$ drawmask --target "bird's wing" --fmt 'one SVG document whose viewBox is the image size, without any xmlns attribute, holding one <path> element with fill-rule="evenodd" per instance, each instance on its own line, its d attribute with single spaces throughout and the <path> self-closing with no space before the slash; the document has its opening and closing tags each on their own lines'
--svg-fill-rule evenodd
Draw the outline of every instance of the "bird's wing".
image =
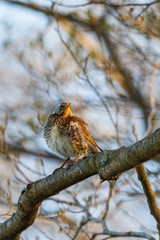
<svg viewBox="0 0 160 240">
<path fill-rule="evenodd" d="M 88 128 L 88 124 L 82 119 L 78 117 L 74 116 L 73 121 L 77 122 L 80 125 L 79 132 L 80 130 L 82 135 L 83 133 L 85 140 L 86 138 L 89 148 L 94 152 L 98 152 L 103 150 L 98 146 L 98 145 L 91 134 Z"/>
<path fill-rule="evenodd" d="M 98 146 L 98 145 L 91 134 L 87 127 L 85 125 L 84 129 L 85 135 L 86 140 L 87 138 L 88 144 L 93 152 L 98 152 L 103 150 Z"/>
</svg>

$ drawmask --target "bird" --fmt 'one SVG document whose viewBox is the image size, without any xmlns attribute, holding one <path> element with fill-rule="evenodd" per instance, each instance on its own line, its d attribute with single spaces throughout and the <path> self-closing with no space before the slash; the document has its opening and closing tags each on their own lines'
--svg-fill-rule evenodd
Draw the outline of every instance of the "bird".
<svg viewBox="0 0 160 240">
<path fill-rule="evenodd" d="M 43 135 L 49 148 L 56 153 L 66 158 L 65 162 L 61 166 L 62 169 L 66 163 L 72 158 L 75 158 L 73 164 L 75 164 L 79 158 L 82 158 L 91 153 L 101 152 L 102 150 L 98 145 L 91 134 L 88 128 L 88 124 L 82 119 L 74 115 L 71 109 L 71 103 L 62 103 L 57 106 L 52 114 L 48 118 L 43 127 Z"/>
</svg>

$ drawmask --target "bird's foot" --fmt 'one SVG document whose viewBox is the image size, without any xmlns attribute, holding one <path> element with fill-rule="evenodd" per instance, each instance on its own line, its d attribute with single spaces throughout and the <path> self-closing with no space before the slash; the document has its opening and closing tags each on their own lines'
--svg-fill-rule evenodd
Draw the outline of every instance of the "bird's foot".
<svg viewBox="0 0 160 240">
<path fill-rule="evenodd" d="M 53 171 L 53 173 L 54 173 L 60 169 L 62 169 L 66 163 L 70 160 L 69 156 L 62 165 L 58 168 Z"/>
<path fill-rule="evenodd" d="M 67 166 L 67 170 L 68 169 L 72 166 L 74 165 L 72 164 L 68 164 Z"/>
</svg>

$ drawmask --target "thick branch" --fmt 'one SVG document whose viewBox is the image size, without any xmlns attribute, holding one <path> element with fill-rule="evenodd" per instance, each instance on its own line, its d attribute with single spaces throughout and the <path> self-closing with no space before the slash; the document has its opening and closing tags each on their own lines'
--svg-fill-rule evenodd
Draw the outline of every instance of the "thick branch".
<svg viewBox="0 0 160 240">
<path fill-rule="evenodd" d="M 47 177 L 30 184 L 28 184 L 26 189 L 22 191 L 21 195 L 18 201 L 18 208 L 11 218 L 10 218 L 2 224 L 0 226 L 0 240 L 11 240 L 19 239 L 20 233 L 30 226 L 34 221 L 39 207 L 42 201 L 53 195 L 54 195 L 76 183 L 81 181 L 95 174 L 99 174 L 102 179 L 110 180 L 128 170 L 154 157 L 160 153 L 160 128 L 154 132 L 154 133 L 140 141 L 126 148 L 121 148 L 117 150 L 111 151 L 105 151 L 91 156 L 79 161 L 74 165 L 68 169 L 61 169 L 57 171 L 53 174 Z"/>
</svg>

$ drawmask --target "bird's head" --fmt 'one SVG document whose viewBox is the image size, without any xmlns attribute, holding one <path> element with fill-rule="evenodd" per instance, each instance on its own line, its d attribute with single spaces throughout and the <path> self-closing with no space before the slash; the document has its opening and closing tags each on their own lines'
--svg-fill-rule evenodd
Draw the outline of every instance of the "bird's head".
<svg viewBox="0 0 160 240">
<path fill-rule="evenodd" d="M 61 104 L 60 104 L 55 108 L 54 113 L 57 113 L 55 114 L 60 115 L 64 117 L 71 116 L 73 116 L 73 114 L 71 110 L 71 103 L 63 103 Z"/>
</svg>

